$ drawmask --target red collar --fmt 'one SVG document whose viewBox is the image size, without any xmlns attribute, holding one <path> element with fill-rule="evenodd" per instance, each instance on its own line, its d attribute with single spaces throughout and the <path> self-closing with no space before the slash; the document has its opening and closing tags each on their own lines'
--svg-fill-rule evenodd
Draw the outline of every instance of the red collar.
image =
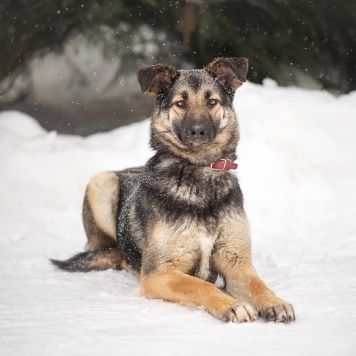
<svg viewBox="0 0 356 356">
<path fill-rule="evenodd" d="M 236 170 L 238 166 L 238 164 L 231 161 L 232 160 L 226 159 L 221 159 L 211 164 L 210 167 L 214 169 L 215 170 Z"/>
</svg>

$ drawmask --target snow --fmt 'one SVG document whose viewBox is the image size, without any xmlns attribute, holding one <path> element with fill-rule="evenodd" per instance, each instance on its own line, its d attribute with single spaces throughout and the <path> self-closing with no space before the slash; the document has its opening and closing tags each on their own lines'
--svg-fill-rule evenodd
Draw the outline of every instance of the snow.
<svg viewBox="0 0 356 356">
<path fill-rule="evenodd" d="M 356 164 L 356 92 L 336 98 L 327 92 L 278 87 L 270 80 L 261 85 L 248 83 L 238 90 L 235 101 L 241 129 L 238 173 L 253 234 L 253 255 L 255 267 L 266 283 L 282 297 L 294 305 L 297 321 L 290 325 L 266 323 L 261 320 L 246 324 L 223 323 L 200 309 L 191 309 L 158 300 L 149 300 L 139 297 L 139 285 L 135 277 L 123 271 L 111 271 L 72 274 L 57 270 L 48 262 L 49 258 L 66 258 L 84 249 L 85 237 L 81 221 L 81 207 L 85 186 L 91 175 L 101 170 L 118 170 L 126 167 L 142 165 L 153 154 L 148 145 L 149 120 L 86 138 L 66 136 L 44 131 L 34 119 L 22 113 L 9 111 L 0 114 L 0 355 L 198 355 L 324 355 L 355 355 L 356 341 L 356 311 L 355 307 L 356 283 Z"/>
</svg>

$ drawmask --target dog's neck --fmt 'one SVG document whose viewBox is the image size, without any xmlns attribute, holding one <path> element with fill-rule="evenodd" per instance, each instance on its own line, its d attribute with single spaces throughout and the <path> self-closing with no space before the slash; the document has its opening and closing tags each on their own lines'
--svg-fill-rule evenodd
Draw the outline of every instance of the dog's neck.
<svg viewBox="0 0 356 356">
<path fill-rule="evenodd" d="M 192 167 L 196 166 L 198 168 L 204 168 L 208 167 L 214 170 L 236 170 L 238 165 L 234 162 L 236 159 L 236 153 L 225 154 L 223 158 L 211 160 L 207 159 L 202 161 L 198 163 L 194 163 L 185 158 L 175 156 L 166 152 L 161 152 L 157 151 L 155 156 L 162 162 L 166 160 L 171 163 L 168 165 L 174 164 L 188 166 Z"/>
</svg>

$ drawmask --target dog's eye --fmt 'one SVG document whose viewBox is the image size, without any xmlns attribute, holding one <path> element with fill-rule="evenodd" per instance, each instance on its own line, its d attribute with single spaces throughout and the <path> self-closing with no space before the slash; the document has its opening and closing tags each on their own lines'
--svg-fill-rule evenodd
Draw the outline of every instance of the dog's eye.
<svg viewBox="0 0 356 356">
<path fill-rule="evenodd" d="M 184 108 L 185 106 L 185 101 L 181 100 L 180 100 L 175 103 L 176 105 L 177 106 L 181 108 Z"/>
<path fill-rule="evenodd" d="M 211 106 L 215 106 L 218 102 L 218 100 L 214 99 L 209 99 L 208 103 L 210 107 Z"/>
</svg>

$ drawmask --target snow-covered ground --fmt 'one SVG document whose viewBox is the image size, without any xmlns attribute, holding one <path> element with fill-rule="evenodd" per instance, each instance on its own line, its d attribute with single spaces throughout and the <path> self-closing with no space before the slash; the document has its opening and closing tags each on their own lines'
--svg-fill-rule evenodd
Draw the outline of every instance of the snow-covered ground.
<svg viewBox="0 0 356 356">
<path fill-rule="evenodd" d="M 325 92 L 276 87 L 272 81 L 266 81 L 263 86 L 248 83 L 238 90 L 235 103 L 239 117 L 242 138 L 238 149 L 239 159 L 238 172 L 253 233 L 253 253 L 256 269 L 271 288 L 295 306 L 297 322 L 291 325 L 257 322 L 245 324 L 223 323 L 199 309 L 188 309 L 167 302 L 147 300 L 138 296 L 139 287 L 136 278 L 123 271 L 112 271 L 70 274 L 57 270 L 48 262 L 49 258 L 66 258 L 83 249 L 85 237 L 81 222 L 81 204 L 86 183 L 93 173 L 103 170 L 114 170 L 144 163 L 152 154 L 148 146 L 148 121 L 86 138 L 59 136 L 54 132 L 46 132 L 31 118 L 18 112 L 1 112 L 0 118 L 0 355 L 7 355 L 284 355 L 356 355 L 356 92 L 336 98 Z"/>
</svg>

